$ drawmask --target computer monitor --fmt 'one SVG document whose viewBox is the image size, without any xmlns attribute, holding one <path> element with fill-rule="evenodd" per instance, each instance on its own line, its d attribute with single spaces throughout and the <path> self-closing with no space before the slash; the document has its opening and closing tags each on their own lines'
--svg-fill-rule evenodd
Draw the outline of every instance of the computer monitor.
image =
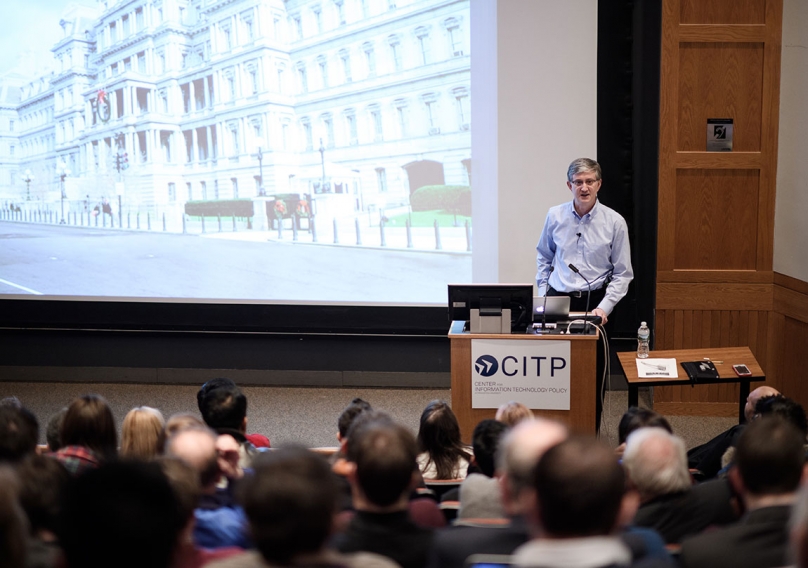
<svg viewBox="0 0 808 568">
<path fill-rule="evenodd" d="M 470 321 L 472 317 L 472 310 L 478 310 L 481 317 L 495 317 L 502 314 L 504 310 L 510 310 L 510 331 L 524 332 L 532 322 L 533 290 L 533 284 L 448 284 L 448 293 L 449 321 Z"/>
</svg>

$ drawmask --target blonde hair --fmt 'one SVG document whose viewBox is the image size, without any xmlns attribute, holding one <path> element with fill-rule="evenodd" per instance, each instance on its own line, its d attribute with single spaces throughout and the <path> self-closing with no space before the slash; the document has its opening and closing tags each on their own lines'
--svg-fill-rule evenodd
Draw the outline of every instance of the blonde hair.
<svg viewBox="0 0 808 568">
<path fill-rule="evenodd" d="M 523 420 L 534 418 L 533 412 L 523 404 L 515 401 L 509 401 L 498 408 L 495 418 L 496 420 L 502 422 L 511 428 Z"/>
<path fill-rule="evenodd" d="M 154 408 L 144 406 L 131 409 L 123 421 L 120 453 L 122 457 L 143 460 L 153 459 L 159 452 L 159 443 L 165 423 L 164 419 L 160 411 Z"/>
</svg>

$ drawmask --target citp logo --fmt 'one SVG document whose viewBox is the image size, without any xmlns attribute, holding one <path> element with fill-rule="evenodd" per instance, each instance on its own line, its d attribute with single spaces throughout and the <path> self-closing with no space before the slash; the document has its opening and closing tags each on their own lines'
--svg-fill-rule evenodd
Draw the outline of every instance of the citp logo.
<svg viewBox="0 0 808 568">
<path fill-rule="evenodd" d="M 478 374 L 484 377 L 490 377 L 497 373 L 499 366 L 497 359 L 491 355 L 483 355 L 478 357 L 475 363 L 475 369 Z"/>
</svg>

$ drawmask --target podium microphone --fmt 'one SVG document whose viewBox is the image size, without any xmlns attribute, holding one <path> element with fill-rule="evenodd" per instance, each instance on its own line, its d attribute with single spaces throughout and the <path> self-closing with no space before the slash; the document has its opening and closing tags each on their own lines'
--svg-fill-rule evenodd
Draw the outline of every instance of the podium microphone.
<svg viewBox="0 0 808 568">
<path fill-rule="evenodd" d="M 567 265 L 571 270 L 585 280 L 588 286 L 587 298 L 586 309 L 584 320 L 586 323 L 588 315 L 589 310 L 591 291 L 591 284 L 589 280 L 584 276 L 580 272 L 578 268 L 571 263 Z M 584 333 L 586 333 L 586 324 L 584 322 Z"/>
<path fill-rule="evenodd" d="M 549 280 L 550 276 L 554 270 L 554 266 L 552 264 L 549 268 L 546 286 L 542 314 L 542 330 L 545 331 L 546 329 L 546 313 L 547 297 L 547 293 L 549 289 Z"/>
</svg>

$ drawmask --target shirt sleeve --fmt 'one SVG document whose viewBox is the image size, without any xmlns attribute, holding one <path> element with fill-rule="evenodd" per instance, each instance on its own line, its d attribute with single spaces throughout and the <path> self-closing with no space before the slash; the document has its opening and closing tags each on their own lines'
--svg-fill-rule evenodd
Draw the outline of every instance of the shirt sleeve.
<svg viewBox="0 0 808 568">
<path fill-rule="evenodd" d="M 538 290 L 538 294 L 542 296 L 546 295 L 549 281 L 550 270 L 556 251 L 556 244 L 553 239 L 552 228 L 551 211 L 547 215 L 537 248 L 537 272 L 536 279 Z"/>
<path fill-rule="evenodd" d="M 627 225 L 624 219 L 620 216 L 615 222 L 611 259 L 613 266 L 612 279 L 607 287 L 605 296 L 598 306 L 608 315 L 612 312 L 613 308 L 627 293 L 629 284 L 633 279 L 630 248 Z"/>
</svg>

